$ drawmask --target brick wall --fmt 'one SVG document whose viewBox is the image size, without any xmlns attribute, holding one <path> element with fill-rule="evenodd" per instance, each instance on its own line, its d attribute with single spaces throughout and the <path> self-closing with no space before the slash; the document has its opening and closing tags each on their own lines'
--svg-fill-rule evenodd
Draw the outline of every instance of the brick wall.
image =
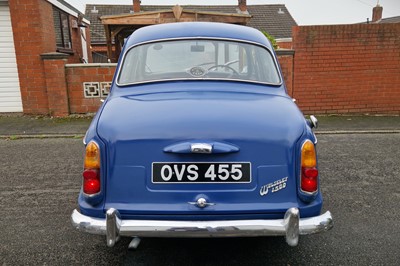
<svg viewBox="0 0 400 266">
<path fill-rule="evenodd" d="M 68 98 L 69 99 L 64 101 L 69 103 L 69 112 L 78 114 L 81 113 L 95 113 L 101 105 L 101 100 L 104 96 L 101 91 L 103 84 L 111 82 L 116 68 L 116 64 L 65 64 L 65 76 Z M 292 88 L 293 51 L 285 51 L 283 52 L 278 52 L 278 57 L 283 73 L 288 91 L 290 95 Z M 92 86 L 94 90 L 99 90 L 98 94 L 94 93 L 91 95 L 85 95 L 85 83 L 94 83 L 86 86 Z"/>
<path fill-rule="evenodd" d="M 53 116 L 65 116 L 69 115 L 69 105 L 68 100 L 67 89 L 65 79 L 66 76 L 65 71 L 65 64 L 67 61 L 68 55 L 60 53 L 49 53 L 45 54 L 42 54 L 41 57 L 44 63 L 44 70 L 46 81 L 47 94 L 48 102 L 48 113 Z"/>
<path fill-rule="evenodd" d="M 299 106 L 304 113 L 324 113 L 328 114 L 341 113 L 365 113 L 400 114 L 400 42 L 400 24 L 368 24 L 321 26 L 302 26 L 293 28 L 293 50 L 277 51 L 278 58 L 289 94 L 296 99 Z M 52 15 L 52 6 L 47 1 L 39 0 L 9 1 L 11 13 L 24 113 L 41 114 L 91 113 L 96 112 L 101 103 L 100 99 L 111 81 L 115 70 L 115 64 L 68 64 L 64 69 L 62 65 L 73 60 L 71 56 L 66 59 L 52 59 L 60 62 L 47 62 L 39 56 L 56 51 L 55 42 L 55 35 Z M 30 10 L 31 14 L 28 18 L 25 10 Z M 72 44 L 78 48 L 82 45 Z M 88 33 L 88 43 L 90 38 Z"/>
<path fill-rule="evenodd" d="M 287 90 L 288 94 L 292 97 L 293 97 L 293 80 L 294 54 L 294 50 L 277 50 L 276 52 L 283 76 Z"/>
<path fill-rule="evenodd" d="M 49 106 L 49 98 L 48 91 L 53 88 L 47 88 L 47 84 L 55 84 L 53 83 L 46 83 L 46 71 L 40 55 L 55 52 L 56 50 L 56 43 L 55 30 L 53 16 L 53 6 L 48 1 L 42 0 L 17 0 L 13 1 L 8 1 L 10 9 L 11 19 L 19 78 L 23 108 L 24 114 L 47 114 L 51 113 Z M 82 54 L 82 48 L 79 29 L 75 29 L 71 28 L 71 35 L 74 54 L 68 56 L 68 62 L 73 63 L 78 63 Z M 86 28 L 88 41 L 90 44 L 90 36 L 88 28 Z M 89 48 L 88 51 L 89 62 L 91 62 L 91 53 Z M 70 21 L 77 18 L 70 17 Z"/>
<path fill-rule="evenodd" d="M 10 12 L 14 39 L 20 86 L 24 113 L 44 114 L 48 114 L 48 103 L 43 63 L 39 55 L 48 52 L 55 51 L 55 39 L 53 22 L 52 13 L 52 5 L 45 1 L 41 0 L 21 0 L 19 1 L 9 1 Z M 29 9 L 29 15 L 26 13 Z"/>
<path fill-rule="evenodd" d="M 66 78 L 68 95 L 69 109 L 71 113 L 95 113 L 101 104 L 100 99 L 105 97 L 104 86 L 105 84 L 111 82 L 116 68 L 116 64 L 70 64 L 66 66 Z M 85 96 L 85 83 L 92 83 L 87 85 Z M 103 92 L 101 91 L 103 87 Z"/>
<path fill-rule="evenodd" d="M 400 23 L 394 24 L 367 24 L 320 26 L 301 26 L 293 28 L 293 47 L 295 51 L 294 62 L 294 80 L 293 95 L 302 111 L 306 113 L 367 113 L 400 114 Z"/>
<path fill-rule="evenodd" d="M 292 41 L 290 40 L 291 41 L 281 40 L 283 41 L 279 40 L 276 40 L 277 44 L 280 50 L 281 49 L 291 49 L 293 48 L 292 44 Z"/>
<path fill-rule="evenodd" d="M 69 103 L 69 113 L 95 113 L 101 105 L 100 99 L 105 98 L 101 91 L 103 84 L 111 82 L 116 68 L 116 64 L 67 64 L 65 67 L 65 76 L 68 98 L 69 99 L 64 101 Z M 293 63 L 293 51 L 285 51 L 283 52 L 278 52 L 278 58 L 281 66 L 288 91 L 291 95 L 293 78 L 292 77 Z M 87 84 L 87 86 L 92 86 L 94 90 L 98 89 L 99 94 L 85 95 L 85 83 L 95 83 L 93 84 Z M 58 75 L 62 74 L 61 68 L 60 70 Z"/>
</svg>

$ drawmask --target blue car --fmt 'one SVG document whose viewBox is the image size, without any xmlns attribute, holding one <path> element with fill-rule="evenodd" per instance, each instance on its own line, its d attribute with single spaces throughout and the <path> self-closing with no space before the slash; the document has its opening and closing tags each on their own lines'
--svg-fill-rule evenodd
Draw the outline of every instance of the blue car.
<svg viewBox="0 0 400 266">
<path fill-rule="evenodd" d="M 110 94 L 95 116 L 84 139 L 86 147 L 82 188 L 78 199 L 79 209 L 72 212 L 72 223 L 75 228 L 88 233 L 105 235 L 108 247 L 114 246 L 120 237 L 133 237 L 132 247 L 136 247 L 141 237 L 225 237 L 284 236 L 290 246 L 298 245 L 299 236 L 329 230 L 334 225 L 330 211 L 321 214 L 323 200 L 320 191 L 316 147 L 317 140 L 312 130 L 317 123 L 316 118 L 306 119 L 287 93 L 277 59 L 271 44 L 261 32 L 249 27 L 219 23 L 194 22 L 165 24 L 141 28 L 134 32 L 125 43 L 115 74 Z"/>
</svg>

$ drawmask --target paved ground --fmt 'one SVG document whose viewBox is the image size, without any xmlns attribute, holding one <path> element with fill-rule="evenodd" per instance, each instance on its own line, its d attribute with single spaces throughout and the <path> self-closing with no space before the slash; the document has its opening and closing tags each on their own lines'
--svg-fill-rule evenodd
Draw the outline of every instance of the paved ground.
<svg viewBox="0 0 400 266">
<path fill-rule="evenodd" d="M 0 136 L 6 136 L 45 135 L 51 134 L 54 135 L 80 135 L 85 134 L 86 130 L 87 130 L 92 119 L 92 116 L 72 116 L 64 118 L 58 118 L 27 116 L 0 116 Z"/>
<path fill-rule="evenodd" d="M 319 126 L 315 132 L 334 131 L 359 131 L 382 130 L 400 130 L 400 116 L 317 116 L 319 122 Z"/>
<path fill-rule="evenodd" d="M 45 137 L 47 135 L 57 135 L 78 136 L 85 134 L 91 120 L 92 116 L 72 116 L 65 118 L 57 118 L 26 116 L 0 116 L 0 137 L 6 138 L 11 136 L 16 137 L 32 136 L 32 135 Z M 319 122 L 319 126 L 316 132 L 327 132 L 331 133 L 337 131 L 337 132 L 350 131 L 393 131 L 400 132 L 400 116 L 317 116 Z"/>
<path fill-rule="evenodd" d="M 0 139 L 0 265 L 34 264 L 63 265 L 77 264 L 82 265 L 287 265 L 397 265 L 400 260 L 400 209 L 398 205 L 400 201 L 400 134 L 346 134 L 341 135 L 318 135 L 318 146 L 320 159 L 321 183 L 325 201 L 324 209 L 328 209 L 334 214 L 335 228 L 328 233 L 302 237 L 298 247 L 292 248 L 286 245 L 282 238 L 216 239 L 144 239 L 136 252 L 126 250 L 130 239 L 124 239 L 112 249 L 106 248 L 104 237 L 82 234 L 71 227 L 69 217 L 71 212 L 76 206 L 76 200 L 81 182 L 80 178 L 83 149 L 80 139 Z"/>
</svg>

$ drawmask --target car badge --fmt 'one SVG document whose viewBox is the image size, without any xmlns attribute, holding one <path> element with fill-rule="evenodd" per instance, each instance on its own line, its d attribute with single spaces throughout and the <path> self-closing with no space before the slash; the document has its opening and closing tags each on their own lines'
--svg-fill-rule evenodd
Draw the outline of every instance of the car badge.
<svg viewBox="0 0 400 266">
<path fill-rule="evenodd" d="M 263 196 L 267 195 L 268 194 L 270 190 L 268 189 L 272 188 L 271 192 L 274 193 L 286 188 L 286 184 L 288 177 L 283 177 L 285 178 L 280 179 L 268 184 L 264 185 L 260 188 L 260 195 Z"/>
</svg>

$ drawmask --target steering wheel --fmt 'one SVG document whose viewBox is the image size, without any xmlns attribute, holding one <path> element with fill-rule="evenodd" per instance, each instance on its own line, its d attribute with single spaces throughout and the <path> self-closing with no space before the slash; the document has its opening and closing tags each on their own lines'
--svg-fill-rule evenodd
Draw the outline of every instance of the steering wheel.
<svg viewBox="0 0 400 266">
<path fill-rule="evenodd" d="M 208 72 L 209 71 L 212 69 L 220 67 L 229 69 L 230 70 L 233 72 L 232 75 L 235 74 L 235 75 L 239 75 L 239 74 L 236 70 L 231 67 L 227 65 L 213 65 L 215 66 L 210 66 L 212 67 L 208 68 Z"/>
</svg>

